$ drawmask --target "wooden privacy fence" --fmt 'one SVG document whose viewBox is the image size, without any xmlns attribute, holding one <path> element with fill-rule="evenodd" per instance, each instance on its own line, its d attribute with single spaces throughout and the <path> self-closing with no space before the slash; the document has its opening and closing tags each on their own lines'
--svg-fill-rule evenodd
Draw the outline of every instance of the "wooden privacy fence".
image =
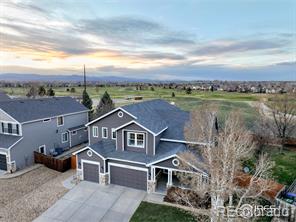
<svg viewBox="0 0 296 222">
<path fill-rule="evenodd" d="M 38 163 L 43 164 L 47 167 L 54 170 L 61 172 L 64 172 L 70 169 L 71 169 L 71 157 L 70 157 L 63 159 L 57 159 L 51 156 L 45 155 L 41 153 L 35 151 L 34 154 L 34 159 L 35 163 Z"/>
</svg>

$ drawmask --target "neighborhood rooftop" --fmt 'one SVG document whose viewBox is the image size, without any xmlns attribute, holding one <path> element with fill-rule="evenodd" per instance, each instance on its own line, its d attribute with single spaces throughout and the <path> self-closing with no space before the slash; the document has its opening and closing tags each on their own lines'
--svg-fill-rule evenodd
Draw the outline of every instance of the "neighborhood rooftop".
<svg viewBox="0 0 296 222">
<path fill-rule="evenodd" d="M 19 136 L 15 136 L 9 135 L 0 134 L 0 142 L 1 140 L 0 148 L 4 148 L 7 149 L 9 148 L 17 142 L 23 137 Z"/>
<path fill-rule="evenodd" d="M 7 101 L 12 99 L 4 92 L 0 91 L 0 102 L 3 101 Z"/>
<path fill-rule="evenodd" d="M 40 119 L 47 118 L 73 113 L 79 112 L 88 111 L 88 109 L 74 99 L 70 97 L 56 97 L 52 98 L 32 99 L 11 100 L 9 101 L 0 102 L 0 109 L 1 109 L 12 117 L 16 120 L 21 123 Z"/>
<path fill-rule="evenodd" d="M 184 111 L 173 105 L 163 100 L 157 99 L 156 100 L 152 100 L 144 102 L 123 106 L 122 108 L 134 116 L 137 117 L 136 121 L 142 125 L 156 134 L 160 132 L 168 127 L 168 128 L 164 133 L 163 138 L 179 140 L 184 140 L 184 135 L 183 130 L 185 125 L 189 120 L 189 112 Z"/>
</svg>

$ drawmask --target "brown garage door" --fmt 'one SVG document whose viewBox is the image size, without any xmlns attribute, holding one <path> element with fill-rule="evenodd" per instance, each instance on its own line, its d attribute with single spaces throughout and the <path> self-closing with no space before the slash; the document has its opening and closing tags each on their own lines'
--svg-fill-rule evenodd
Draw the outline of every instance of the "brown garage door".
<svg viewBox="0 0 296 222">
<path fill-rule="evenodd" d="M 6 155 L 0 154 L 0 170 L 5 170 L 6 171 L 7 170 L 7 166 Z"/>
<path fill-rule="evenodd" d="M 95 164 L 89 163 L 84 162 L 83 165 L 83 178 L 84 180 L 94 182 L 99 183 L 99 165 Z"/>
<path fill-rule="evenodd" d="M 123 168 L 125 167 L 114 166 L 110 165 L 110 183 L 133 188 L 137 189 L 146 190 L 147 190 L 147 173 L 148 172 L 134 169 Z"/>
</svg>

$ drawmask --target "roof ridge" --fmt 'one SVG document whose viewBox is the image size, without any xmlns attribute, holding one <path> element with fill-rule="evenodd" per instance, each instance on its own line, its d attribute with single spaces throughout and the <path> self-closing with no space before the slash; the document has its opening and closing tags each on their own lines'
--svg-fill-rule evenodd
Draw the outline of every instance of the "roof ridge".
<svg viewBox="0 0 296 222">
<path fill-rule="evenodd" d="M 50 97 L 34 98 L 17 98 L 9 100 L 1 101 L 1 103 L 6 103 L 21 102 L 38 101 L 47 100 L 51 100 L 55 99 L 56 100 L 64 98 L 69 98 L 74 99 L 73 97 L 69 96 L 62 96 L 60 97 Z"/>
</svg>

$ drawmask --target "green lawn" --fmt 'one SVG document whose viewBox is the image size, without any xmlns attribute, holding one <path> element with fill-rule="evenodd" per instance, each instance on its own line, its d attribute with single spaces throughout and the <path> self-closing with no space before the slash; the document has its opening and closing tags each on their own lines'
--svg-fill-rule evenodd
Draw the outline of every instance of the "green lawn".
<svg viewBox="0 0 296 222">
<path fill-rule="evenodd" d="M 296 152 L 291 150 L 286 149 L 285 148 L 281 154 L 278 149 L 273 147 L 268 147 L 264 148 L 264 152 L 267 152 L 270 156 L 271 160 L 275 162 L 275 166 L 273 169 L 273 175 L 276 181 L 278 181 L 278 182 L 286 185 L 290 185 L 296 178 Z"/>
<path fill-rule="evenodd" d="M 189 111 L 205 103 L 209 103 L 216 104 L 220 109 L 221 117 L 233 110 L 238 108 L 246 119 L 247 126 L 251 127 L 256 117 L 256 113 L 253 107 L 251 107 L 249 103 L 254 101 L 258 101 L 265 97 L 265 95 L 255 94 L 248 94 L 232 92 L 222 92 L 218 91 L 212 92 L 192 91 L 192 94 L 186 94 L 184 90 L 169 89 L 165 89 L 161 87 L 155 87 L 153 92 L 149 87 L 142 90 L 136 90 L 136 87 L 111 87 L 88 87 L 87 90 L 92 99 L 99 99 L 106 90 L 109 93 L 113 99 L 124 99 L 133 96 L 142 96 L 144 100 L 159 98 L 164 99 L 170 102 L 175 102 L 177 106 L 184 110 Z M 68 92 L 66 87 L 53 88 L 57 96 L 81 96 L 84 87 L 75 87 L 75 93 Z M 16 88 L 0 88 L 0 89 L 5 91 L 11 95 L 18 95 L 25 96 L 29 89 L 20 87 Z M 116 106 L 122 106 L 133 102 L 133 100 L 127 100 L 116 104 Z M 176 96 L 172 99 L 172 92 L 174 92 Z"/>
<path fill-rule="evenodd" d="M 254 94 L 247 93 L 249 94 L 230 92 L 232 93 L 216 91 L 214 92 L 192 91 L 190 95 L 186 94 L 184 90 L 169 89 L 165 89 L 161 87 L 154 87 L 154 91 L 152 91 L 148 88 L 141 90 L 136 90 L 136 87 L 112 87 L 108 86 L 104 87 L 88 87 L 87 90 L 92 98 L 99 98 L 106 91 L 114 98 L 125 98 L 128 96 L 142 96 L 146 99 L 153 98 L 170 98 L 173 91 L 177 98 L 196 98 L 204 100 L 216 100 L 239 101 L 257 101 L 266 95 Z M 75 95 L 78 96 L 82 94 L 83 87 L 75 87 L 76 92 L 74 93 L 67 92 L 67 87 L 54 87 L 57 96 Z M 29 88 L 18 87 L 14 88 L 0 88 L 0 89 L 5 91 L 11 95 L 24 95 L 28 92 Z"/>
<path fill-rule="evenodd" d="M 146 202 L 142 202 L 132 217 L 130 221 L 131 222 L 189 222 L 193 222 L 197 220 L 190 213 L 178 208 L 167 206 L 162 205 L 158 204 L 154 204 Z"/>
</svg>

